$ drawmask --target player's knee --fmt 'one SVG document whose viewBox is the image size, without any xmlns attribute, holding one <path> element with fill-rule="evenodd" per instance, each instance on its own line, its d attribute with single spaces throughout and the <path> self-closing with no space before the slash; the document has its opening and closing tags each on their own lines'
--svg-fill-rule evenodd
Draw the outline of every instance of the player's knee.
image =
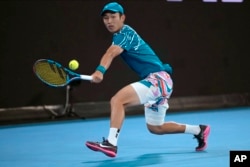
<svg viewBox="0 0 250 167">
<path fill-rule="evenodd" d="M 110 100 L 111 107 L 114 103 L 115 105 L 116 98 L 113 96 Z"/>
<path fill-rule="evenodd" d="M 113 96 L 110 101 L 111 106 L 123 105 L 123 103 L 120 99 L 119 97 L 115 96 Z"/>
<path fill-rule="evenodd" d="M 147 127 L 150 133 L 158 135 L 162 135 L 163 133 L 162 128 L 163 127 L 159 125 L 159 126 L 147 124 Z"/>
</svg>

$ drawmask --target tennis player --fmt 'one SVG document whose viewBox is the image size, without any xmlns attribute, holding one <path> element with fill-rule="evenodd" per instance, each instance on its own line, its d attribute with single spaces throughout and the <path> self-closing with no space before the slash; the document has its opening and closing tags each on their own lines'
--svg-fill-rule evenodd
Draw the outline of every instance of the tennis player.
<svg viewBox="0 0 250 167">
<path fill-rule="evenodd" d="M 137 82 L 129 84 L 118 91 L 110 100 L 111 107 L 110 126 L 109 133 L 107 139 L 103 138 L 102 142 L 87 141 L 86 146 L 92 150 L 102 152 L 110 157 L 115 157 L 117 153 L 117 146 L 119 134 L 125 117 L 125 108 L 129 106 L 138 105 L 144 105 L 145 113 L 145 121 L 148 129 L 151 133 L 159 135 L 181 133 L 192 134 L 198 141 L 198 145 L 195 149 L 198 151 L 203 151 L 207 146 L 207 141 L 210 130 L 209 125 L 192 125 L 173 122 L 164 122 L 167 109 L 169 108 L 168 101 L 173 90 L 173 83 L 171 78 L 172 72 L 171 65 L 163 63 L 152 49 L 137 33 L 134 29 L 124 23 L 125 21 L 125 16 L 123 7 L 119 4 L 115 2 L 112 2 L 105 5 L 101 13 L 104 24 L 108 31 L 113 34 L 113 40 L 111 45 L 103 55 L 98 66 L 92 76 L 93 78 L 92 83 L 100 83 L 103 79 L 105 73 L 110 66 L 114 58 L 120 57 L 127 63 L 130 68 L 138 74 L 141 80 Z"/>
</svg>

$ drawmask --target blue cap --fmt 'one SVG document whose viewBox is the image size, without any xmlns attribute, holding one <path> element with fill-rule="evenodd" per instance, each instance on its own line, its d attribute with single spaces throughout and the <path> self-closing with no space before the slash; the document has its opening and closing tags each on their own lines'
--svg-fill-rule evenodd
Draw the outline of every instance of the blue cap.
<svg viewBox="0 0 250 167">
<path fill-rule="evenodd" d="M 122 6 L 119 4 L 115 2 L 111 2 L 111 3 L 106 4 L 103 9 L 101 13 L 102 16 L 104 13 L 104 12 L 109 11 L 111 11 L 115 13 L 119 13 L 124 14 L 124 10 Z"/>
</svg>

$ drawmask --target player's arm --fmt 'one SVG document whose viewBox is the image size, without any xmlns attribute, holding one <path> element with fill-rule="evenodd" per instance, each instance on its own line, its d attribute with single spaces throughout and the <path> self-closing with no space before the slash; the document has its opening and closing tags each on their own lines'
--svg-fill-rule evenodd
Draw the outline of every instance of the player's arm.
<svg viewBox="0 0 250 167">
<path fill-rule="evenodd" d="M 93 80 L 92 78 L 92 82 L 97 83 L 101 82 L 103 80 L 103 76 L 106 71 L 110 66 L 114 58 L 121 54 L 124 50 L 124 49 L 117 45 L 111 45 L 104 54 L 101 59 L 100 63 L 96 69 L 96 71 L 92 74 Z"/>
</svg>

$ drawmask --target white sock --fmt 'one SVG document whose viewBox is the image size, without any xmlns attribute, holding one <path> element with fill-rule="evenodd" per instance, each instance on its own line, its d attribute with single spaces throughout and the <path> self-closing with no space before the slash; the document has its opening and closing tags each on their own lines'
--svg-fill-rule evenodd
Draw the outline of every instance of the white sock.
<svg viewBox="0 0 250 167">
<path fill-rule="evenodd" d="M 197 135 L 199 134 L 201 130 L 199 125 L 190 125 L 186 124 L 186 128 L 184 133 L 192 134 Z"/>
<path fill-rule="evenodd" d="M 109 134 L 107 140 L 108 138 L 109 143 L 110 143 L 115 146 L 117 146 L 118 136 L 119 138 L 119 131 L 121 131 L 117 128 L 110 128 Z"/>
</svg>

